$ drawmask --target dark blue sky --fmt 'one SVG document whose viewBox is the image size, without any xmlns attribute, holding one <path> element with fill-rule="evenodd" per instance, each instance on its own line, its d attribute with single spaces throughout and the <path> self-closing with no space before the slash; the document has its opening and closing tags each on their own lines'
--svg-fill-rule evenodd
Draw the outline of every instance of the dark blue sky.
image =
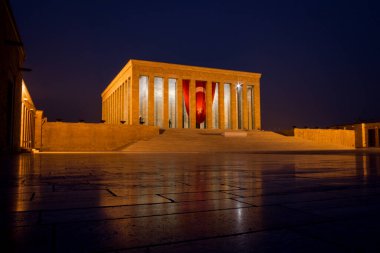
<svg viewBox="0 0 380 253">
<path fill-rule="evenodd" d="M 262 73 L 261 88 L 263 129 L 286 129 L 294 125 L 314 127 L 353 122 L 359 120 L 380 120 L 380 105 L 378 97 L 380 93 L 380 3 L 376 1 L 336 1 L 330 0 L 300 1 L 166 1 L 79 0 L 10 0 L 27 54 L 25 66 L 34 70 L 25 74 L 25 79 L 37 107 L 44 110 L 49 120 L 53 121 L 57 118 L 62 118 L 66 121 L 76 121 L 81 118 L 87 121 L 99 121 L 101 117 L 101 103 L 100 94 L 118 72 L 130 58 L 210 67 L 231 69 Z"/>
</svg>

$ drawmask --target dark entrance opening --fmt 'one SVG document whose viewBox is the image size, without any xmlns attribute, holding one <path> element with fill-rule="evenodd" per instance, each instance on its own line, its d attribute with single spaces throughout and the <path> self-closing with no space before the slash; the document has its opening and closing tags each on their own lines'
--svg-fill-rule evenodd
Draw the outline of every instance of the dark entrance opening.
<svg viewBox="0 0 380 253">
<path fill-rule="evenodd" d="M 375 147 L 376 145 L 376 129 L 368 129 L 368 147 Z"/>
</svg>

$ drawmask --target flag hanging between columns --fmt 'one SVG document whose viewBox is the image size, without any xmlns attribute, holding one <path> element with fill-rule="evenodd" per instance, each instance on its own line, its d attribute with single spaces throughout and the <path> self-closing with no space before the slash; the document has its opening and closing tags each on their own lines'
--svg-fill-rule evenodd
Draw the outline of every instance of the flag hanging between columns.
<svg viewBox="0 0 380 253">
<path fill-rule="evenodd" d="M 196 81 L 196 123 L 199 124 L 203 123 L 205 121 L 206 117 L 206 82 L 204 81 Z"/>
<path fill-rule="evenodd" d="M 196 124 L 200 124 L 204 122 L 206 118 L 206 81 L 196 81 L 196 95 L 195 93 L 196 99 Z M 190 95 L 189 92 L 189 88 L 190 80 L 183 80 L 182 83 L 184 100 L 187 114 L 189 117 L 189 104 L 190 106 L 189 99 Z M 212 103 L 214 99 L 216 83 L 212 81 L 212 99 L 211 103 Z"/>
</svg>

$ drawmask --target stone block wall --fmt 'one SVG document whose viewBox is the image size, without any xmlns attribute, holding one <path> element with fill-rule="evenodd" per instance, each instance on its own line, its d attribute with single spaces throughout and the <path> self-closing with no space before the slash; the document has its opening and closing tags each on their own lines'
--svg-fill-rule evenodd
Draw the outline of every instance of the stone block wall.
<svg viewBox="0 0 380 253">
<path fill-rule="evenodd" d="M 117 125 L 97 123 L 77 123 L 55 122 L 45 122 L 42 126 L 41 144 L 40 151 L 59 151 L 63 152 L 68 151 L 78 152 L 107 151 L 117 151 L 139 140 L 147 140 L 159 134 L 159 128 L 151 126 L 139 126 Z"/>
<path fill-rule="evenodd" d="M 319 143 L 333 144 L 346 146 L 355 148 L 355 130 L 331 129 L 304 129 L 294 128 L 294 136 L 300 138 L 310 140 Z"/>
</svg>

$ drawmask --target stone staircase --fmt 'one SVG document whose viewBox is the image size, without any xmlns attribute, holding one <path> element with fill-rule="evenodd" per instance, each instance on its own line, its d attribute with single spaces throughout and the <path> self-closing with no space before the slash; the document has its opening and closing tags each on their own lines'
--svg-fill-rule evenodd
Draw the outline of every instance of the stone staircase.
<svg viewBox="0 0 380 253">
<path fill-rule="evenodd" d="M 224 130 L 185 129 L 164 129 L 160 135 L 148 140 L 139 141 L 121 150 L 125 152 L 167 153 L 202 153 L 209 152 L 213 153 L 222 152 L 256 152 L 289 151 L 314 151 L 337 150 L 349 150 L 353 148 L 337 145 L 329 145 L 316 143 L 308 140 L 292 137 L 285 136 L 268 131 L 247 131 L 247 136 L 223 137 Z M 238 131 L 227 131 L 230 132 L 240 132 Z"/>
</svg>

